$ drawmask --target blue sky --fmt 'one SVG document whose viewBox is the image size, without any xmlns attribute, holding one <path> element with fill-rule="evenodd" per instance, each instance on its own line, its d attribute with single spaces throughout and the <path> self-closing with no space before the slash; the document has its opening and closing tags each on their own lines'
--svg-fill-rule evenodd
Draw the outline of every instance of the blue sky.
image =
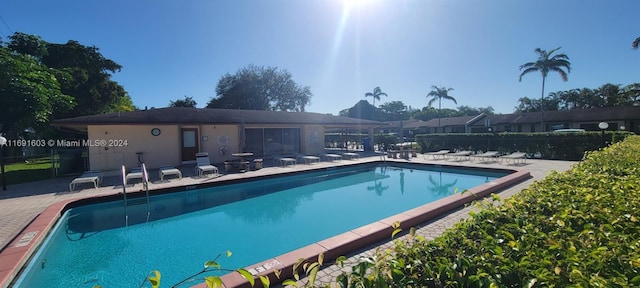
<svg viewBox="0 0 640 288">
<path fill-rule="evenodd" d="M 202 108 L 215 94 L 215 87 L 221 77 L 248 65 L 275 66 L 289 71 L 297 83 L 310 87 L 313 95 L 307 111 L 335 114 L 365 98 L 364 94 L 378 86 L 389 95 L 375 104 L 399 100 L 414 108 L 424 108 L 432 85 L 451 87 L 459 105 L 478 107 L 492 106 L 498 113 L 511 113 L 521 97 L 539 98 L 542 78 L 539 74 L 526 75 L 519 83 L 519 65 L 536 60 L 535 47 L 548 50 L 558 47 L 571 58 L 572 68 L 568 82 L 562 82 L 558 74 L 548 76 L 546 92 L 583 88 L 595 88 L 606 83 L 626 85 L 640 81 L 640 50 L 631 49 L 631 42 L 640 35 L 640 25 L 637 21 L 640 1 L 630 0 L 372 0 L 222 0 L 218 1 L 196 0 L 121 0 L 99 1 L 75 0 L 32 0 L 10 1 L 0 2 L 0 35 L 4 40 L 15 31 L 38 35 L 48 42 L 62 43 L 73 39 L 85 45 L 98 47 L 103 55 L 124 67 L 112 77 L 126 88 L 137 107 L 166 107 L 171 100 L 192 96 Z M 443 108 L 456 108 L 455 103 L 444 101 Z"/>
</svg>

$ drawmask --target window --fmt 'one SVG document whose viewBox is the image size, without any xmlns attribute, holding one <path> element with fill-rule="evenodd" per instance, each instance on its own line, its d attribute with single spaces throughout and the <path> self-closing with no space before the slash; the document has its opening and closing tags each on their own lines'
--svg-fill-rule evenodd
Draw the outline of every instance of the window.
<svg viewBox="0 0 640 288">
<path fill-rule="evenodd" d="M 246 143 L 245 151 L 254 153 L 254 156 L 260 156 L 260 157 L 276 155 L 289 155 L 296 154 L 301 152 L 301 145 L 300 128 L 266 128 L 264 129 L 245 129 Z"/>
</svg>

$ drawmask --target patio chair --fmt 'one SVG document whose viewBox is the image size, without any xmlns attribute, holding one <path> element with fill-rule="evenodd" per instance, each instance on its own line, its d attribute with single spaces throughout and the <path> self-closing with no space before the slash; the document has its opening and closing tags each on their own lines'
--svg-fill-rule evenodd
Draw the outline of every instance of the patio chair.
<svg viewBox="0 0 640 288">
<path fill-rule="evenodd" d="M 355 160 L 359 159 L 360 155 L 358 153 L 348 152 L 344 152 L 346 153 L 342 153 L 342 157 L 345 159 Z"/>
<path fill-rule="evenodd" d="M 320 157 L 311 155 L 297 154 L 296 157 L 296 159 L 300 160 L 300 162 L 304 161 L 306 165 L 307 164 L 311 164 L 314 162 L 320 163 Z"/>
<path fill-rule="evenodd" d="M 426 159 L 428 155 L 432 156 L 434 160 L 439 158 L 441 159 L 445 159 L 447 155 L 448 153 L 449 155 L 450 150 L 438 150 L 440 151 L 429 152 L 424 154 L 424 156 Z"/>
<path fill-rule="evenodd" d="M 130 172 L 126 174 L 125 179 L 126 183 L 124 184 L 129 184 L 129 182 L 135 179 L 140 179 L 140 181 L 145 182 L 143 181 L 144 175 L 141 167 L 132 168 Z"/>
<path fill-rule="evenodd" d="M 182 179 L 182 174 L 180 170 L 172 166 L 161 166 L 159 169 L 159 177 L 161 181 L 164 181 L 164 178 L 165 176 L 174 175 L 178 177 L 178 179 Z"/>
<path fill-rule="evenodd" d="M 465 160 L 470 160 L 470 157 L 472 153 L 472 151 L 464 150 L 456 152 L 452 153 L 446 155 L 451 158 L 455 161 L 461 161 L 465 158 L 467 159 Z"/>
<path fill-rule="evenodd" d="M 495 160 L 492 162 L 496 162 L 498 158 L 499 154 L 499 152 L 497 151 L 488 151 L 483 153 L 474 155 L 472 156 L 478 159 L 482 158 L 483 159 Z"/>
<path fill-rule="evenodd" d="M 273 159 L 274 165 L 283 166 L 281 167 L 286 167 L 287 165 L 291 165 L 295 166 L 297 161 L 296 158 L 289 157 L 280 155 L 273 155 Z"/>
<path fill-rule="evenodd" d="M 212 172 L 217 175 L 219 172 L 217 167 L 211 164 L 209 157 L 207 152 L 198 152 L 200 153 L 196 153 L 196 164 L 195 171 L 198 176 L 202 176 L 204 175 L 208 172 Z"/>
<path fill-rule="evenodd" d="M 327 161 L 342 160 L 342 155 L 329 153 L 330 154 L 322 154 L 321 156 Z"/>
<path fill-rule="evenodd" d="M 523 152 L 515 152 L 508 155 L 506 155 L 500 156 L 501 161 L 503 159 L 507 161 L 512 161 L 514 165 L 520 161 L 523 163 L 526 163 L 526 158 L 527 154 Z"/>
<path fill-rule="evenodd" d="M 69 185 L 69 191 L 72 192 L 77 185 L 84 183 L 92 183 L 94 184 L 94 188 L 97 189 L 98 188 L 100 184 L 102 179 L 102 175 L 101 171 L 93 170 L 95 171 L 86 171 L 81 175 L 73 179 Z"/>
</svg>

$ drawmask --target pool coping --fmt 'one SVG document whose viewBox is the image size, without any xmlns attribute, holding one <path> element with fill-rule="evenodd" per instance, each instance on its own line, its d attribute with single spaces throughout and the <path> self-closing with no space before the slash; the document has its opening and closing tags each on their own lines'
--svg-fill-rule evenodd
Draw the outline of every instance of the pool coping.
<svg viewBox="0 0 640 288">
<path fill-rule="evenodd" d="M 325 263 L 336 258 L 386 239 L 391 239 L 394 223 L 399 222 L 401 230 L 406 230 L 438 217 L 443 213 L 460 207 L 475 200 L 481 199 L 489 195 L 531 178 L 529 171 L 511 170 L 515 172 L 510 174 L 467 190 L 466 192 L 453 195 L 383 219 L 320 241 L 298 249 L 249 266 L 245 268 L 255 276 L 268 276 L 271 283 L 277 283 L 293 277 L 293 267 L 301 259 L 312 262 L 316 262 L 320 253 L 324 254 Z M 258 279 L 253 287 L 239 272 L 232 272 L 221 276 L 225 288 L 240 288 L 263 287 Z M 200 288 L 209 287 L 203 283 L 191 287 Z M 276 270 L 279 270 L 279 277 L 276 276 Z M 304 275 L 300 267 L 300 274 Z"/>
<path fill-rule="evenodd" d="M 260 275 L 269 277 L 272 283 L 291 278 L 293 274 L 293 267 L 301 258 L 310 261 L 317 261 L 318 254 L 324 254 L 324 259 L 330 260 L 391 237 L 394 222 L 400 222 L 400 228 L 404 230 L 426 222 L 439 216 L 443 213 L 460 207 L 466 204 L 531 178 L 531 174 L 527 171 L 513 169 L 466 167 L 451 165 L 417 164 L 417 165 L 450 167 L 484 171 L 509 171 L 513 173 L 472 188 L 463 193 L 459 193 L 380 220 L 320 241 L 295 250 L 249 266 L 244 268 L 256 276 Z M 119 193 L 105 196 L 87 197 L 59 201 L 49 206 L 24 228 L 0 253 L 0 287 L 9 287 L 32 256 L 46 238 L 59 219 L 66 210 L 81 203 L 95 202 L 100 199 L 118 197 Z M 252 287 L 247 280 L 237 272 L 231 272 L 222 276 L 222 280 L 226 288 L 239 287 Z M 225 181 L 218 183 L 233 183 L 238 179 Z M 277 269 L 281 272 L 279 278 L 275 277 Z M 192 287 L 207 287 L 204 283 Z M 272 176 L 247 177 L 252 179 Z M 158 189 L 159 192 L 172 188 Z M 259 281 L 255 283 L 260 287 Z"/>
</svg>

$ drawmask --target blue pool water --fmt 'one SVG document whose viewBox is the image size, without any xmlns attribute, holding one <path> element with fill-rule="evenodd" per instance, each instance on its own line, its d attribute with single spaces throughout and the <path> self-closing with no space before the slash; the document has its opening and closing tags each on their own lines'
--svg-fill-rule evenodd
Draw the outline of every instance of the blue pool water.
<svg viewBox="0 0 640 288">
<path fill-rule="evenodd" d="M 89 205 L 70 209 L 63 216 L 16 283 L 16 287 L 91 287 L 98 284 L 104 287 L 137 287 L 149 272 L 156 269 L 162 271 L 162 287 L 169 287 L 188 276 L 201 270 L 204 262 L 227 250 L 234 252 L 230 258 L 223 257 L 218 261 L 224 268 L 233 269 L 244 267 L 425 204 L 506 175 L 506 173 L 435 168 L 424 170 L 425 166 L 404 165 L 396 167 L 365 165 L 354 168 L 339 168 L 281 177 L 153 196 L 148 206 L 143 198 L 131 200 L 127 210 L 129 226 L 125 228 L 125 217 L 123 201 Z"/>
</svg>

